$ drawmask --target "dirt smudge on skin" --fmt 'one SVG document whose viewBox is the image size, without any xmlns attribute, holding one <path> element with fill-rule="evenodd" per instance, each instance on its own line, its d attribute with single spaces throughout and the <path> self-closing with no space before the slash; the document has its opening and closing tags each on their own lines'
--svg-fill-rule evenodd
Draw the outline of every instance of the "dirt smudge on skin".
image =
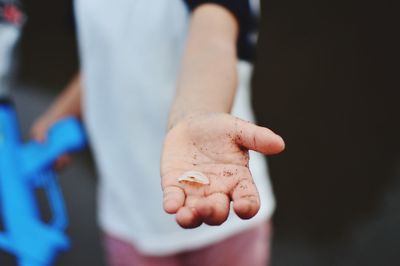
<svg viewBox="0 0 400 266">
<path fill-rule="evenodd" d="M 224 177 L 230 177 L 234 175 L 234 173 L 230 170 L 224 170 L 222 174 Z"/>
<path fill-rule="evenodd" d="M 243 190 L 248 189 L 248 186 L 246 185 L 240 185 L 239 188 Z"/>
</svg>

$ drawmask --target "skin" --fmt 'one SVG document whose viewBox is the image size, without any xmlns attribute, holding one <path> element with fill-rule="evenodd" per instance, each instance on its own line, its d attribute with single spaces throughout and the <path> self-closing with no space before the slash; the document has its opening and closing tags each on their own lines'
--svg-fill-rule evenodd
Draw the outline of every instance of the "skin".
<svg viewBox="0 0 400 266">
<path fill-rule="evenodd" d="M 249 158 L 248 149 L 254 150 L 265 154 L 276 154 L 284 149 L 283 139 L 270 130 L 239 119 L 230 115 L 237 85 L 237 68 L 236 43 L 238 32 L 238 23 L 230 12 L 215 4 L 204 4 L 195 10 L 192 15 L 175 97 L 170 111 L 168 131 L 165 138 L 161 163 L 161 183 L 164 195 L 164 208 L 167 213 L 176 215 L 176 222 L 184 228 L 193 228 L 205 223 L 211 225 L 220 225 L 228 218 L 231 201 L 237 215 L 244 219 L 249 219 L 257 213 L 260 207 L 259 196 L 248 166 Z M 68 115 L 80 115 L 81 85 L 78 77 L 68 87 L 44 115 L 34 124 L 32 132 L 35 138 L 43 140 L 49 126 L 59 119 Z M 182 183 L 177 180 L 184 172 L 193 170 L 202 172 L 211 180 L 209 185 L 194 185 L 190 183 Z"/>
<path fill-rule="evenodd" d="M 268 154 L 280 153 L 284 148 L 284 143 L 281 137 L 269 130 L 241 120 L 229 115 L 237 87 L 237 58 L 236 43 L 238 32 L 238 24 L 232 14 L 220 6 L 212 4 L 205 4 L 196 9 L 192 16 L 175 99 L 170 115 L 170 129 L 166 137 L 162 156 L 161 171 L 165 211 L 176 216 L 177 223 L 185 228 L 193 228 L 205 223 L 211 225 L 220 225 L 228 218 L 231 200 L 234 210 L 240 218 L 249 219 L 257 213 L 260 207 L 259 196 L 248 167 L 249 149 Z M 210 184 L 205 186 L 196 186 L 179 183 L 177 180 L 184 172 L 194 170 L 204 173 L 210 180 Z"/>
<path fill-rule="evenodd" d="M 81 119 L 81 78 L 79 72 L 70 82 L 63 91 L 54 102 L 48 109 L 46 113 L 39 117 L 33 124 L 30 131 L 32 138 L 40 142 L 45 142 L 48 129 L 55 123 L 59 120 L 68 116 L 74 116 Z M 62 156 L 56 161 L 54 165 L 56 169 L 60 169 L 68 165 L 71 161 L 71 157 L 67 154 Z"/>
<path fill-rule="evenodd" d="M 232 201 L 234 210 L 239 217 L 246 219 L 253 217 L 258 211 L 260 207 L 259 196 L 248 167 L 249 159 L 249 149 L 268 154 L 274 154 L 283 150 L 284 146 L 283 139 L 268 129 L 257 126 L 224 113 L 205 113 L 187 117 L 168 132 L 165 142 L 161 165 L 162 185 L 164 193 L 164 208 L 167 213 L 176 214 L 176 221 L 184 228 L 191 228 L 199 226 L 203 222 L 210 225 L 220 225 L 227 219 Z M 210 185 L 200 185 L 188 182 L 184 183 L 177 180 L 183 173 L 190 170 L 200 171 L 210 179 Z"/>
</svg>

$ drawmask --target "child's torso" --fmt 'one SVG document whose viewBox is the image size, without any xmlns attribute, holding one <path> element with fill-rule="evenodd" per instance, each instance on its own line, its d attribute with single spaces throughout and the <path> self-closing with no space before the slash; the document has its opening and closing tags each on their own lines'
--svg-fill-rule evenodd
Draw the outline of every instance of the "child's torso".
<svg viewBox="0 0 400 266">
<path fill-rule="evenodd" d="M 183 0 L 75 0 L 84 90 L 84 115 L 101 177 L 99 194 L 100 222 L 103 229 L 134 243 L 145 252 L 161 254 L 202 245 L 224 235 L 232 234 L 237 228 L 246 227 L 271 214 L 274 204 L 268 181 L 264 180 L 265 172 L 263 162 L 260 157 L 254 157 L 253 163 L 254 173 L 259 173 L 256 178 L 264 203 L 258 219 L 246 224 L 234 216 L 222 227 L 215 228 L 203 227 L 188 232 L 181 229 L 176 223 L 173 216 L 165 214 L 163 210 L 160 184 L 159 165 L 163 138 L 165 134 L 169 108 L 172 101 L 189 19 L 189 12 Z M 237 116 L 252 120 L 248 87 L 251 70 L 251 64 L 242 62 L 238 68 L 240 83 L 234 111 Z"/>
</svg>

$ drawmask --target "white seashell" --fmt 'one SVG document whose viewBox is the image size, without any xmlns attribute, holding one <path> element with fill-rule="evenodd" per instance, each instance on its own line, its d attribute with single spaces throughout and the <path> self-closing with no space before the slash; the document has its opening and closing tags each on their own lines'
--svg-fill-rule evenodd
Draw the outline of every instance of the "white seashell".
<svg viewBox="0 0 400 266">
<path fill-rule="evenodd" d="M 190 182 L 206 185 L 210 183 L 209 179 L 203 174 L 201 172 L 195 171 L 187 171 L 180 177 L 178 179 L 179 182 Z"/>
</svg>

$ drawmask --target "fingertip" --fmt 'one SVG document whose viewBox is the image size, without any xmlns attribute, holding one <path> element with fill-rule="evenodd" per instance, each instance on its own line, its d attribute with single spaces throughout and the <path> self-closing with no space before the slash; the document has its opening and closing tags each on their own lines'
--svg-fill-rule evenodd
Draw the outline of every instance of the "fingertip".
<svg viewBox="0 0 400 266">
<path fill-rule="evenodd" d="M 31 138 L 41 143 L 45 141 L 46 137 L 46 133 L 45 135 L 46 130 L 39 124 L 34 124 L 32 128 L 31 129 L 30 134 Z"/>
<path fill-rule="evenodd" d="M 201 217 L 206 218 L 211 215 L 212 215 L 212 209 L 210 205 L 209 205 L 207 201 L 201 201 L 196 204 L 196 208 L 197 212 Z"/>
<path fill-rule="evenodd" d="M 259 138 L 260 142 L 260 144 L 257 151 L 259 151 L 267 155 L 271 155 L 276 154 L 282 152 L 285 148 L 285 143 L 282 137 L 266 128 L 263 128 L 263 130 L 262 137 Z"/>
<path fill-rule="evenodd" d="M 181 207 L 178 211 L 176 215 L 176 220 L 177 222 L 181 227 L 186 229 L 195 228 L 201 225 L 202 223 L 201 219 L 199 219 L 198 215 L 195 208 Z"/>
<path fill-rule="evenodd" d="M 163 206 L 165 211 L 170 214 L 175 214 L 183 205 L 185 200 L 185 196 L 184 193 L 181 188 L 174 186 L 169 186 L 165 188 L 164 187 L 163 196 Z"/>
<path fill-rule="evenodd" d="M 64 155 L 62 156 L 56 160 L 55 164 L 54 166 L 56 170 L 61 170 L 71 163 L 72 159 L 73 158 L 68 155 Z"/>
<path fill-rule="evenodd" d="M 280 137 L 281 145 L 281 150 L 284 150 L 286 146 L 286 144 L 283 138 L 279 135 L 278 136 Z"/>
<path fill-rule="evenodd" d="M 276 148 L 275 153 L 278 153 L 283 151 L 284 150 L 286 145 L 285 142 L 281 136 L 276 134 L 277 139 L 276 144 Z"/>
<path fill-rule="evenodd" d="M 230 201 L 227 195 L 222 193 L 216 193 L 207 197 L 207 200 L 202 203 L 202 210 L 200 209 L 202 216 L 204 223 L 213 226 L 220 225 L 226 221 L 228 217 L 229 213 L 230 205 Z"/>
<path fill-rule="evenodd" d="M 44 143 L 45 142 L 45 138 L 44 135 L 34 132 L 31 133 L 31 138 L 35 140 L 40 143 Z"/>
<path fill-rule="evenodd" d="M 175 214 L 181 206 L 180 205 L 176 200 L 165 200 L 163 204 L 163 207 L 166 213 L 167 212 L 169 214 Z"/>
<path fill-rule="evenodd" d="M 234 201 L 233 206 L 235 213 L 242 219 L 249 219 L 255 216 L 258 212 L 260 208 L 259 202 L 249 199 L 242 199 L 244 198 Z"/>
<path fill-rule="evenodd" d="M 238 139 L 237 137 L 238 144 L 243 146 L 248 149 L 263 153 L 263 154 L 270 155 L 275 154 L 281 152 L 285 148 L 285 144 L 281 136 L 275 133 L 271 130 L 265 127 L 254 125 L 256 124 L 247 123 L 243 124 L 238 132 Z"/>
</svg>

